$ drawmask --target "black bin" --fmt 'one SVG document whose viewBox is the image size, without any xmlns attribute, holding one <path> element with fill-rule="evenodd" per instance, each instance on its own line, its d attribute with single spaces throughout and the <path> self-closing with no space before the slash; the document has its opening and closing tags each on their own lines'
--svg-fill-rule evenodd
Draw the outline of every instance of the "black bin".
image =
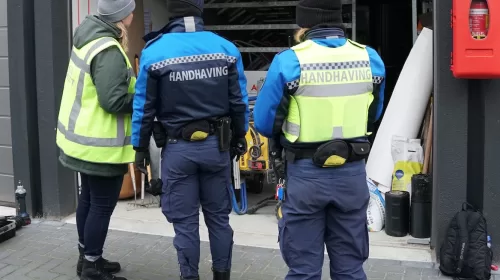
<svg viewBox="0 0 500 280">
<path fill-rule="evenodd" d="M 409 220 L 410 196 L 408 192 L 404 191 L 390 191 L 385 194 L 385 202 L 386 216 L 385 231 L 387 235 L 397 237 L 403 237 L 407 235 L 409 231 Z"/>
<path fill-rule="evenodd" d="M 412 177 L 411 198 L 410 225 L 410 235 L 415 238 L 431 238 L 432 203 L 432 176 L 425 174 L 417 174 Z"/>
</svg>

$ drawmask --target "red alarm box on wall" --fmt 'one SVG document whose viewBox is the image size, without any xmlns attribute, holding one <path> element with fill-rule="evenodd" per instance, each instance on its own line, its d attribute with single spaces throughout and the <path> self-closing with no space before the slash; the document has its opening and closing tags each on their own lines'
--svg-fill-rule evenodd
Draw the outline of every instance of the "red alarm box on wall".
<svg viewBox="0 0 500 280">
<path fill-rule="evenodd" d="M 476 79 L 491 79 L 500 78 L 500 1 L 496 0 L 453 0 L 453 9 L 451 13 L 451 23 L 453 31 L 453 49 L 451 63 L 451 69 L 455 78 Z"/>
</svg>

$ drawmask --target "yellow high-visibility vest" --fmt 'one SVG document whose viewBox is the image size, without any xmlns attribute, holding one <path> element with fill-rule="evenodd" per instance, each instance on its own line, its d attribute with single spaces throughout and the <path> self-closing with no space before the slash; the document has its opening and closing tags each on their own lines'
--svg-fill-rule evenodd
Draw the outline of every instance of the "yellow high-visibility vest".
<svg viewBox="0 0 500 280">
<path fill-rule="evenodd" d="M 349 40 L 342 47 L 332 48 L 319 45 L 310 39 L 292 48 L 297 56 L 300 64 L 301 72 L 300 79 L 293 82 L 300 84 L 291 98 L 287 117 L 282 127 L 285 138 L 292 143 L 297 142 L 306 143 L 323 142 L 335 139 L 347 139 L 370 135 L 367 131 L 368 111 L 373 99 L 373 84 L 369 56 L 365 46 Z"/>
<path fill-rule="evenodd" d="M 107 112 L 99 106 L 97 92 L 90 73 L 92 60 L 98 53 L 112 46 L 118 47 L 126 61 L 129 74 L 129 81 L 128 93 L 132 94 L 135 90 L 136 77 L 131 64 L 124 50 L 116 39 L 109 37 L 103 37 L 92 41 L 79 49 L 73 47 L 64 86 L 57 126 L 57 146 L 68 156 L 88 162 L 114 164 L 129 163 L 134 161 L 135 153 L 131 144 L 131 114 L 114 115 Z"/>
</svg>

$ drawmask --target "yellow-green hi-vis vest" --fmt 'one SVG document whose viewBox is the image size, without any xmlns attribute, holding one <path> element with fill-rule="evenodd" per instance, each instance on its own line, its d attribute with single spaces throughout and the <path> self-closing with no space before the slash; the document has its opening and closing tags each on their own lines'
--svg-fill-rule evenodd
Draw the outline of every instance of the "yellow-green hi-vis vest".
<svg viewBox="0 0 500 280">
<path fill-rule="evenodd" d="M 293 143 L 298 142 L 307 143 L 322 142 L 337 139 L 347 139 L 370 135 L 367 131 L 368 111 L 373 99 L 373 87 L 372 74 L 368 53 L 363 45 L 348 40 L 343 46 L 335 48 L 324 47 L 312 41 L 308 40 L 292 48 L 297 56 L 300 64 L 301 75 L 298 81 L 299 86 L 290 99 L 288 115 L 283 125 L 282 130 L 287 140 Z"/>
<path fill-rule="evenodd" d="M 91 62 L 96 55 L 109 47 L 116 46 L 122 53 L 126 61 L 128 69 L 128 93 L 132 94 L 135 90 L 136 78 L 131 64 L 125 52 L 116 39 L 109 37 L 104 37 L 92 41 L 79 49 L 73 47 L 66 77 L 58 119 L 57 132 L 57 145 L 67 156 L 94 163 L 103 163 L 114 164 L 129 163 L 134 161 L 135 153 L 131 144 L 131 114 L 114 115 L 107 112 L 99 106 L 97 92 L 91 76 Z"/>
</svg>

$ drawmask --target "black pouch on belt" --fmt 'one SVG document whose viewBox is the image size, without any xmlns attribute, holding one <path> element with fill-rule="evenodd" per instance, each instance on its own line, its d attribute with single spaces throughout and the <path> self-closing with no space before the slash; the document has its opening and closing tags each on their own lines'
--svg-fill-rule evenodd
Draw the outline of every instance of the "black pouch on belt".
<svg viewBox="0 0 500 280">
<path fill-rule="evenodd" d="M 218 140 L 219 146 L 219 150 L 222 152 L 229 151 L 230 147 L 231 137 L 231 118 L 229 117 L 223 117 L 219 119 L 218 118 L 217 123 L 216 132 Z"/>
<path fill-rule="evenodd" d="M 370 150 L 370 143 L 366 142 L 347 142 L 343 140 L 334 140 L 323 144 L 317 148 L 313 156 L 313 163 L 317 166 L 325 168 L 338 167 L 342 166 L 346 163 L 361 160 L 367 158 Z"/>
<path fill-rule="evenodd" d="M 338 167 L 344 165 L 347 161 L 349 157 L 349 147 L 348 143 L 342 140 L 334 140 L 323 144 L 317 148 L 314 154 L 312 159 L 314 164 L 317 166 L 326 168 L 331 167 Z"/>
<path fill-rule="evenodd" d="M 350 148 L 351 148 L 350 152 L 350 156 L 348 160 L 348 162 L 352 162 L 362 160 L 364 160 L 368 158 L 371 148 L 371 144 L 368 142 L 349 142 Z"/>
<path fill-rule="evenodd" d="M 206 140 L 207 138 L 211 133 L 211 128 L 210 123 L 206 120 L 198 120 L 200 121 L 195 121 L 188 124 L 182 129 L 182 139 L 193 142 Z"/>
<path fill-rule="evenodd" d="M 157 121 L 156 120 L 153 124 L 153 138 L 158 148 L 162 148 L 165 146 L 167 138 L 166 131 L 161 122 Z"/>
</svg>

